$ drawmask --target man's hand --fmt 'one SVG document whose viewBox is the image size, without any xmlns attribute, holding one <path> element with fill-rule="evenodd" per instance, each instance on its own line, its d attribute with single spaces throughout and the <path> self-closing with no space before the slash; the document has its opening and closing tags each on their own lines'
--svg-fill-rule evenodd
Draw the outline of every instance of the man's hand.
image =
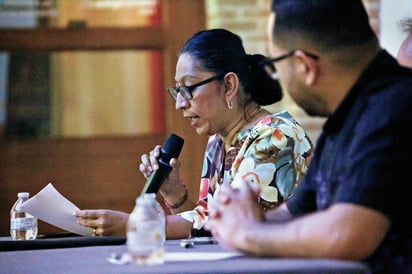
<svg viewBox="0 0 412 274">
<path fill-rule="evenodd" d="M 258 190 L 252 189 L 248 183 L 243 181 L 238 189 L 234 189 L 229 185 L 222 185 L 221 190 L 211 205 L 209 212 L 210 219 L 206 225 L 206 229 L 210 230 L 215 238 L 219 243 L 230 249 L 246 250 L 242 246 L 244 242 L 243 239 L 247 230 L 252 229 L 257 224 L 264 220 L 264 214 L 258 204 Z"/>
</svg>

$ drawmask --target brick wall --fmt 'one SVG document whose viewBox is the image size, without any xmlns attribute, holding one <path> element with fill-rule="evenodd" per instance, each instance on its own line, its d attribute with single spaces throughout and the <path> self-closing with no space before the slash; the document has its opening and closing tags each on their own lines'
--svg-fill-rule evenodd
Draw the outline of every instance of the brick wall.
<svg viewBox="0 0 412 274">
<path fill-rule="evenodd" d="M 206 0 L 207 24 L 207 28 L 215 28 L 220 27 L 228 29 L 240 35 L 243 39 L 246 50 L 250 53 L 266 53 L 266 42 L 265 40 L 267 19 L 270 12 L 270 7 L 272 0 Z M 369 15 L 372 26 L 377 33 L 379 33 L 379 12 L 380 0 L 363 0 L 364 3 Z"/>
<path fill-rule="evenodd" d="M 270 10 L 271 0 L 205 0 L 206 8 L 207 28 L 225 28 L 241 36 L 243 40 L 246 51 L 251 54 L 256 53 L 267 54 L 266 47 L 266 28 L 267 20 Z M 324 119 L 310 117 L 298 106 L 294 102 L 286 93 L 282 102 L 267 107 L 270 111 L 275 112 L 285 108 L 296 118 L 309 134 L 313 141 L 316 140 L 320 132 Z M 375 32 L 379 34 L 379 16 L 380 0 L 363 0 L 368 13 L 370 17 L 371 24 Z"/>
<path fill-rule="evenodd" d="M 209 28 L 222 27 L 240 35 L 243 39 L 245 48 L 248 53 L 266 53 L 266 43 L 265 39 L 267 19 L 270 12 L 270 6 L 271 0 L 206 0 L 207 20 L 207 27 Z"/>
</svg>

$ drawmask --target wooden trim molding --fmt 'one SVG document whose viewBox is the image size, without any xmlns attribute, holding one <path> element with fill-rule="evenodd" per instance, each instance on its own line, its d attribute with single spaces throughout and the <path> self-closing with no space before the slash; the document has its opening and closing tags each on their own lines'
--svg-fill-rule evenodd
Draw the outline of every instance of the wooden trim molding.
<svg viewBox="0 0 412 274">
<path fill-rule="evenodd" d="M 0 29 L 0 51 L 9 51 L 24 50 L 28 51 L 47 50 L 51 51 L 72 50 L 112 50 L 131 49 L 152 50 L 163 49 L 165 46 L 165 36 L 161 27 L 146 27 L 142 28 L 96 28 L 74 29 L 49 28 L 45 29 Z"/>
</svg>

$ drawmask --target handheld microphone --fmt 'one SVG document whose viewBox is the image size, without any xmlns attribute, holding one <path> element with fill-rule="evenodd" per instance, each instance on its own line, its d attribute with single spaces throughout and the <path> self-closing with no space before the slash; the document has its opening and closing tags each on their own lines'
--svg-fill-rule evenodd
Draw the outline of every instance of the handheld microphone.
<svg viewBox="0 0 412 274">
<path fill-rule="evenodd" d="M 160 155 L 158 159 L 159 165 L 158 169 L 152 172 L 144 186 L 142 190 L 141 195 L 145 193 L 157 193 L 161 185 L 172 169 L 169 163 L 172 158 L 177 158 L 180 153 L 184 143 L 184 139 L 172 133 L 166 140 L 162 146 Z"/>
</svg>

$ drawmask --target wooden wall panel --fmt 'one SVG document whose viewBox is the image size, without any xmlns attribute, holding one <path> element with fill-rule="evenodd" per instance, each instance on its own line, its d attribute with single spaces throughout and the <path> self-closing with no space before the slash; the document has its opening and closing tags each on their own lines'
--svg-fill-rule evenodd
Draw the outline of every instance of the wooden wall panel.
<svg viewBox="0 0 412 274">
<path fill-rule="evenodd" d="M 145 179 L 138 169 L 141 154 L 146 153 L 154 146 L 164 141 L 162 136 L 148 138 L 144 136 L 138 137 L 87 139 L 70 139 L 16 142 L 0 142 L 0 235 L 8 235 L 9 225 L 9 210 L 17 198 L 17 193 L 21 191 L 29 191 L 31 196 L 35 194 L 51 181 L 57 190 L 80 208 L 106 208 L 130 212 L 134 205 L 135 199 L 145 183 Z M 39 227 L 39 233 L 46 234 L 60 230 L 42 223 Z"/>
<path fill-rule="evenodd" d="M 174 109 L 174 101 L 165 93 L 165 132 L 142 136 L 74 139 L 55 139 L 24 141 L 8 141 L 0 139 L 0 235 L 9 235 L 9 211 L 16 199 L 18 191 L 28 191 L 33 195 L 43 188 L 48 182 L 52 182 L 60 192 L 80 208 L 106 208 L 130 212 L 145 181 L 138 169 L 141 154 L 148 153 L 156 144 L 162 144 L 167 136 L 171 133 L 177 134 L 185 139 L 185 144 L 179 158 L 182 159 L 181 174 L 189 190 L 189 196 L 193 199 L 197 199 L 204 150 L 207 138 L 198 136 L 188 121 L 182 117 L 182 112 Z M 79 38 L 71 50 L 77 50 L 84 46 L 94 50 L 123 48 L 153 49 L 162 49 L 164 61 L 164 82 L 166 86 L 174 85 L 174 76 L 178 50 L 186 39 L 199 30 L 205 28 L 205 8 L 203 0 L 162 0 L 162 28 L 151 33 L 156 37 L 146 34 L 152 30 L 131 30 L 142 34 L 128 39 L 128 35 L 122 35 L 123 30 L 116 29 L 115 34 L 121 38 L 111 39 L 112 43 L 107 43 L 107 32 L 88 30 L 95 35 L 86 42 Z M 24 48 L 29 50 L 66 49 L 70 42 L 70 37 L 75 38 L 80 34 L 76 32 L 71 36 L 65 36 L 63 32 L 52 30 L 49 34 L 47 29 L 41 32 L 42 41 L 36 40 L 36 31 L 29 32 L 30 39 L 24 41 Z M 38 226 L 40 235 L 61 232 L 57 228 L 42 223 Z M 0 32 L 0 41 L 12 41 L 14 37 L 23 37 L 20 32 Z M 21 43 L 10 43 L 9 49 L 18 49 Z M 48 39 L 54 35 L 60 39 L 56 40 Z M 7 50 L 8 46 L 0 46 L 1 50 Z"/>
<path fill-rule="evenodd" d="M 196 32 L 204 29 L 206 24 L 206 14 L 204 1 L 198 1 L 176 0 L 172 1 L 164 0 L 162 6 L 163 18 L 162 20 L 163 24 L 162 28 L 165 33 L 167 43 L 164 49 L 164 53 L 167 57 L 164 61 L 164 71 L 165 79 L 164 81 L 166 86 L 175 86 L 175 68 L 177 61 L 177 55 L 184 42 Z M 205 136 L 198 136 L 194 129 L 190 125 L 190 121 L 184 118 L 181 110 L 175 110 L 175 102 L 170 96 L 166 96 L 165 104 L 166 106 L 166 132 L 172 132 L 177 134 L 185 139 L 185 143 L 180 158 L 183 162 L 181 167 L 184 181 L 188 188 L 190 194 L 194 197 L 198 197 L 202 161 L 207 139 Z"/>
</svg>

